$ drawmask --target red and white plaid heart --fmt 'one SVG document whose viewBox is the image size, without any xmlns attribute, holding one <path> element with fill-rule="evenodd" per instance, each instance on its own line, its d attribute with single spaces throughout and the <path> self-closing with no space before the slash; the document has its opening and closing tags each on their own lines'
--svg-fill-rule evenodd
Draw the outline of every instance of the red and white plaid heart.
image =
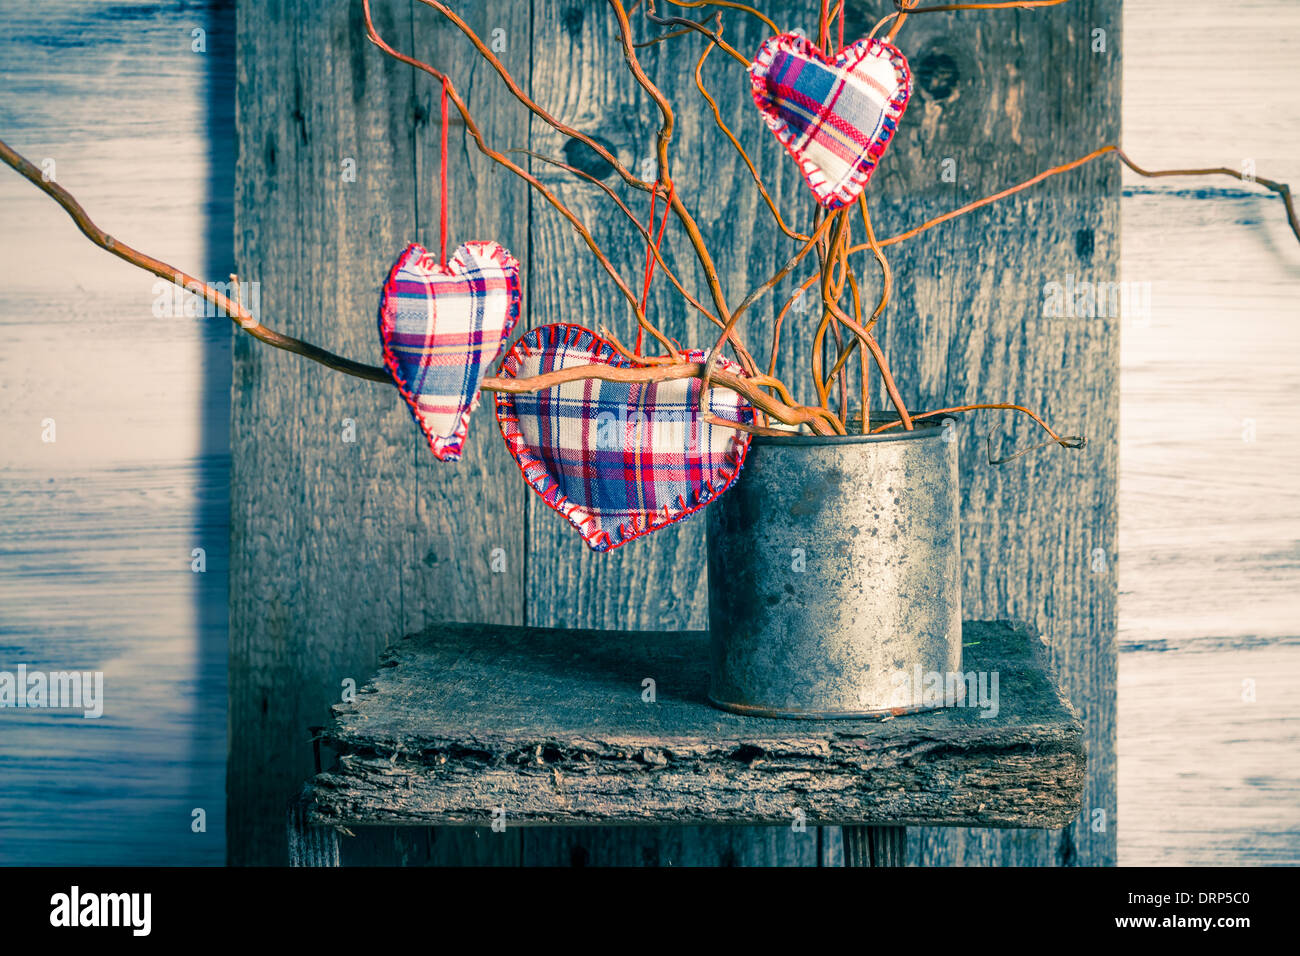
<svg viewBox="0 0 1300 956">
<path fill-rule="evenodd" d="M 421 246 L 411 243 L 393 267 L 383 292 L 379 321 L 385 364 L 435 455 L 441 461 L 454 461 L 460 459 L 471 414 L 479 401 L 479 387 L 489 366 L 497 357 L 518 320 L 520 301 L 518 265 L 509 252 L 495 242 L 470 242 L 461 246 L 445 268 Z"/>
<path fill-rule="evenodd" d="M 630 383 L 587 379 L 568 382 L 534 393 L 496 395 L 497 415 L 505 440 L 525 478 L 546 504 L 569 520 L 594 551 L 608 551 L 695 513 L 728 488 L 738 476 L 751 440 L 748 432 L 708 423 L 699 410 L 701 380 L 693 378 L 653 383 Z M 593 332 L 577 325 L 555 324 L 532 329 L 520 338 L 503 360 L 499 375 L 508 378 L 529 377 L 572 366 L 603 364 L 623 369 L 634 365 Z M 722 419 L 747 424 L 754 422 L 754 409 L 743 397 L 726 389 L 712 388 L 709 397 L 710 413 Z M 718 368 L 739 374 L 739 365 L 720 359 Z M 703 351 L 685 352 L 687 362 L 704 362 Z"/>
<path fill-rule="evenodd" d="M 754 99 L 766 122 L 797 163 L 820 204 L 830 211 L 854 202 L 866 186 L 880 158 L 896 130 L 913 88 L 910 71 L 904 55 L 890 43 L 866 37 L 828 59 L 808 38 L 795 34 L 784 34 L 766 40 L 749 69 Z"/>
</svg>

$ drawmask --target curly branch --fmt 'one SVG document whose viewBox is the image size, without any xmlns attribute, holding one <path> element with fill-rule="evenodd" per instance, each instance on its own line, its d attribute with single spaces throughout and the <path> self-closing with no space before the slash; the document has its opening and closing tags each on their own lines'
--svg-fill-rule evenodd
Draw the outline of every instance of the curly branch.
<svg viewBox="0 0 1300 956">
<path fill-rule="evenodd" d="M 566 124 L 547 111 L 527 95 L 500 60 L 467 23 L 445 4 L 436 0 L 419 0 L 424 4 L 438 11 L 462 33 L 502 79 L 510 93 L 529 110 L 558 132 L 584 143 L 608 163 L 625 183 L 640 190 L 649 191 L 653 186 L 634 175 L 603 145 L 592 137 Z M 368 28 L 373 32 L 369 15 L 369 0 L 364 0 Z"/>
<path fill-rule="evenodd" d="M 814 231 L 811 237 L 780 271 L 748 295 L 735 312 L 730 315 L 722 334 L 710 354 L 705 377 L 705 387 L 702 391 L 701 402 L 706 402 L 708 385 L 726 339 L 733 334 L 735 325 L 746 309 L 766 291 L 778 283 L 811 251 L 815 248 L 818 240 L 825 232 L 833 220 L 826 219 Z"/>
<path fill-rule="evenodd" d="M 688 32 L 697 32 L 702 34 L 748 69 L 750 63 L 749 59 L 723 40 L 720 14 L 716 32 L 710 32 L 704 24 L 680 17 L 660 17 L 655 14 L 652 7 L 646 14 L 646 18 L 659 25 L 672 26 L 680 26 Z"/>
<path fill-rule="evenodd" d="M 1227 175 L 1240 181 L 1257 183 L 1280 195 L 1283 200 L 1290 228 L 1300 242 L 1300 228 L 1290 189 L 1287 184 L 1256 176 L 1249 177 L 1243 172 L 1224 167 L 1193 169 L 1180 169 L 1149 171 L 1139 166 L 1131 160 L 1123 150 L 1116 147 L 1117 156 L 1129 169 L 1142 176 L 1150 178 L 1181 176 Z"/>
<path fill-rule="evenodd" d="M 718 104 L 705 88 L 702 78 L 702 67 L 713 48 L 712 44 L 705 48 L 698 61 L 694 74 L 696 86 L 701 94 L 711 107 L 717 125 L 734 147 L 744 161 L 762 197 L 783 233 L 797 241 L 807 241 L 808 237 L 791 229 L 786 223 L 776 205 L 750 157 L 723 119 Z"/>
<path fill-rule="evenodd" d="M 1224 167 L 1150 171 L 1138 166 L 1115 144 L 1108 144 L 1080 158 L 1044 171 L 1022 182 L 943 214 L 908 230 L 880 241 L 880 247 L 887 247 L 911 238 L 936 226 L 993 203 L 1052 177 L 1087 164 L 1104 155 L 1114 153 L 1131 170 L 1144 177 L 1227 175 L 1242 181 L 1252 181 L 1282 196 L 1290 227 L 1300 242 L 1300 223 L 1297 218 L 1289 185 L 1261 177 L 1249 178 L 1242 172 Z M 851 247 L 850 252 L 855 253 L 871 248 L 868 243 Z"/>
<path fill-rule="evenodd" d="M 571 209 L 542 184 L 537 178 L 504 155 L 488 146 L 480 130 L 455 86 L 445 74 L 428 64 L 401 53 L 386 43 L 376 30 L 370 13 L 370 0 L 363 0 L 363 10 L 369 40 L 390 56 L 430 75 L 444 84 L 448 97 L 456 107 L 479 151 L 527 182 L 569 221 L 632 307 L 639 325 L 659 341 L 672 356 L 680 358 L 673 342 L 646 317 L 635 294 L 626 284 L 588 229 Z M 432 6 L 443 7 L 435 0 L 420 0 Z M 448 10 L 449 17 L 455 18 Z"/>
<path fill-rule="evenodd" d="M 992 403 L 990 404 L 972 404 L 934 410 L 913 416 L 913 420 L 925 419 L 941 415 L 988 409 L 997 410 L 1012 410 L 1025 414 L 1041 427 L 1049 435 L 1056 444 L 1069 449 L 1080 449 L 1086 446 L 1086 439 L 1080 436 L 1060 436 L 1038 415 L 1025 407 L 1008 403 Z M 872 430 L 872 434 L 877 434 L 899 426 L 900 421 L 891 421 Z"/>
<path fill-rule="evenodd" d="M 655 243 L 647 227 L 640 222 L 622 199 L 615 193 L 611 187 L 596 177 L 578 168 L 564 162 L 527 149 L 515 149 L 507 151 L 526 154 L 539 161 L 559 168 L 587 181 L 601 189 L 616 204 L 642 236 L 649 243 L 659 267 L 687 302 L 709 320 L 720 327 L 723 323 L 690 293 L 685 288 L 663 258 L 661 251 Z"/>
<path fill-rule="evenodd" d="M 872 37 L 884 23 L 896 18 L 887 40 L 892 43 L 909 15 L 921 13 L 1018 8 L 1025 9 L 1054 6 L 1067 2 L 1067 0 L 1010 0 L 1006 2 L 968 3 L 935 5 L 924 7 L 915 6 L 916 0 L 894 0 L 896 12 L 885 17 L 872 31 Z"/>
<path fill-rule="evenodd" d="M 687 8 L 697 8 L 707 6 L 714 6 L 737 9 L 747 13 L 762 21 L 773 33 L 779 34 L 783 32 L 769 17 L 750 5 L 730 0 L 666 0 L 676 6 Z"/>
<path fill-rule="evenodd" d="M 887 393 L 899 416 L 903 427 L 909 431 L 913 429 L 913 420 L 906 407 L 892 375 L 882 350 L 873 336 L 863 327 L 857 323 L 833 302 L 827 304 L 843 324 L 859 336 L 864 346 L 869 349 L 879 371 Z"/>
<path fill-rule="evenodd" d="M 714 261 L 705 243 L 697 222 L 682 202 L 679 190 L 674 190 L 669 166 L 668 151 L 674 128 L 674 112 L 663 94 L 644 71 L 635 48 L 626 11 L 620 0 L 609 0 L 618 22 L 620 41 L 625 58 L 636 81 L 654 101 L 661 115 L 662 121 L 657 140 L 658 180 L 670 190 L 671 206 L 683 226 L 699 261 L 717 311 L 743 367 L 750 372 L 756 371 L 756 366 L 736 333 Z M 707 379 L 703 391 L 707 395 Z"/>
</svg>

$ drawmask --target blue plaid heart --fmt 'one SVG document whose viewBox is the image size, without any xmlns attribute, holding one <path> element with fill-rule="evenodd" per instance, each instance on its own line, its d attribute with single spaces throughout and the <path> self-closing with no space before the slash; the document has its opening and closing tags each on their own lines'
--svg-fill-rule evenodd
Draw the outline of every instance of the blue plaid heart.
<svg viewBox="0 0 1300 956">
<path fill-rule="evenodd" d="M 751 439 L 748 432 L 708 423 L 699 410 L 701 380 L 695 378 L 655 383 L 625 383 L 587 379 L 569 382 L 536 393 L 496 395 L 497 416 L 506 442 L 525 478 L 546 504 L 568 519 L 594 551 L 608 551 L 695 513 L 728 488 L 739 474 Z M 507 378 L 525 378 L 572 366 L 603 364 L 625 369 L 634 365 L 592 331 L 575 325 L 555 324 L 532 329 L 521 337 L 504 359 L 499 374 Z M 747 424 L 754 422 L 754 409 L 744 398 L 724 388 L 710 389 L 709 411 L 721 419 Z M 684 355 L 689 362 L 704 362 L 704 352 L 692 351 Z M 721 359 L 719 368 L 739 374 L 736 364 Z"/>
<path fill-rule="evenodd" d="M 460 459 L 472 410 L 477 406 L 481 381 L 504 345 L 518 319 L 520 299 L 518 265 L 510 253 L 494 242 L 470 242 L 461 246 L 445 268 L 421 246 L 412 243 L 394 265 L 384 289 L 379 321 L 385 364 L 437 458 L 446 462 Z"/>
<path fill-rule="evenodd" d="M 890 44 L 873 38 L 863 38 L 828 60 L 810 40 L 797 34 L 784 34 L 765 41 L 749 69 L 754 99 L 766 122 L 797 163 L 821 206 L 832 211 L 854 202 L 862 192 L 897 127 L 911 93 L 912 79 L 904 54 Z"/>
</svg>

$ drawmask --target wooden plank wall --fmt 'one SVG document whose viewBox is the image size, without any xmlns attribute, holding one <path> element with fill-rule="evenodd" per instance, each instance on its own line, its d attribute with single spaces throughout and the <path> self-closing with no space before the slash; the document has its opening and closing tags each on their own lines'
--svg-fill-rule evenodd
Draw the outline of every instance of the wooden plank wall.
<svg viewBox="0 0 1300 956">
<path fill-rule="evenodd" d="M 1044 283 L 1077 280 L 1120 282 L 1119 165 L 1108 157 L 889 250 L 899 283 L 881 339 L 914 407 L 946 407 L 972 402 L 1015 402 L 1033 408 L 1066 434 L 1086 434 L 1090 445 L 1080 453 L 1046 448 L 1000 468 L 986 465 L 985 439 L 997 425 L 993 448 L 1011 451 L 1041 440 L 1033 425 L 1011 413 L 985 412 L 968 417 L 962 444 L 964 615 L 970 619 L 1013 617 L 1031 622 L 1045 634 L 1069 695 L 1085 719 L 1090 766 L 1083 813 L 1074 826 L 1062 832 L 929 831 L 913 842 L 928 863 L 1109 865 L 1115 862 L 1116 804 L 1115 773 L 1119 317 L 1044 318 Z M 917 15 L 902 34 L 919 87 L 875 187 L 884 200 L 878 229 L 889 234 L 1120 139 L 1121 5 L 1117 0 L 1073 0 L 1057 9 Z M 942 162 L 956 160 L 956 183 L 941 181 Z M 1105 52 L 1094 52 L 1094 30 L 1104 30 Z"/>
<path fill-rule="evenodd" d="M 471 451 L 458 466 L 433 462 L 394 392 L 338 375 L 243 339 L 236 342 L 232 426 L 231 725 L 229 844 L 232 863 L 282 863 L 284 802 L 312 769 L 308 727 L 322 722 L 347 677 L 363 682 L 385 644 L 436 618 L 583 627 L 698 628 L 706 623 L 702 525 L 691 520 L 609 555 L 596 556 L 519 481 L 485 406 L 471 425 Z M 1092 776 L 1086 806 L 1107 809 L 1106 832 L 920 835 L 928 862 L 1106 863 L 1114 860 L 1114 574 L 1091 572 L 1094 547 L 1113 557 L 1117 322 L 1040 320 L 1042 284 L 1072 271 L 1118 281 L 1118 173 L 1101 166 L 934 233 L 890 255 L 901 278 L 883 340 L 914 407 L 1018 398 L 1091 436 L 1087 455 L 1043 452 L 999 470 L 987 467 L 978 438 L 998 419 L 978 419 L 963 441 L 968 616 L 1021 616 L 1043 627 L 1089 726 Z M 261 281 L 263 312 L 274 325 L 353 357 L 377 360 L 374 312 L 383 276 L 406 241 L 437 242 L 437 97 L 433 81 L 385 58 L 364 41 L 359 0 L 239 5 L 239 183 L 236 240 L 240 274 Z M 875 185 L 881 231 L 890 232 L 1088 150 L 1118 132 L 1118 0 L 1075 1 L 1068 10 L 915 17 L 902 36 L 921 86 Z M 504 62 L 548 109 L 606 141 L 634 169 L 651 154 L 657 114 L 626 73 L 604 0 L 493 2 L 465 6 L 462 12 L 480 34 L 505 39 Z M 838 863 L 838 832 L 701 828 L 672 831 L 524 830 L 369 834 L 344 850 L 356 862 L 581 864 Z M 631 329 L 630 313 L 558 214 L 480 158 L 457 125 L 451 129 L 451 239 L 497 238 L 524 263 L 524 328 L 556 320 Z M 732 301 L 784 263 L 790 244 L 775 241 L 744 167 L 715 129 L 691 78 L 701 42 L 691 37 L 646 52 L 646 68 L 680 109 L 675 177 L 710 240 Z M 439 15 L 416 3 L 375 1 L 378 25 L 391 42 L 451 71 L 492 143 L 584 162 L 582 151 L 527 114 Z M 705 79 L 785 211 L 808 206 L 803 185 L 754 112 L 740 67 L 715 53 Z M 585 219 L 628 278 L 638 274 L 644 253 L 599 191 L 535 162 L 532 168 Z M 692 345 L 713 337 L 657 282 L 651 305 L 667 332 Z M 680 233 L 669 232 L 666 257 L 693 289 L 703 287 Z M 733 14 L 727 35 L 742 51 L 757 49 L 763 26 Z M 816 29 L 809 4 L 772 4 L 778 22 Z M 848 34 L 861 35 L 886 5 L 850 4 Z M 791 329 L 786 356 L 806 353 L 807 329 Z M 1010 420 L 998 440 L 1026 442 L 1033 433 Z M 1090 54 L 1092 27 L 1108 30 L 1108 53 Z M 957 159 L 957 183 L 940 183 L 940 161 Z M 506 571 L 490 572 L 491 548 L 505 549 Z M 356 158 L 356 182 L 342 180 L 340 163 Z M 356 422 L 356 442 L 343 442 L 343 418 Z M 750 317 L 771 320 L 771 300 Z"/>
<path fill-rule="evenodd" d="M 313 770 L 309 728 L 322 722 L 348 679 L 364 683 L 385 645 L 437 617 L 522 623 L 524 562 L 517 548 L 501 574 L 489 573 L 491 547 L 519 538 L 524 516 L 523 486 L 507 478 L 509 462 L 487 405 L 480 409 L 471 431 L 480 438 L 456 467 L 438 467 L 394 391 L 329 371 L 237 338 L 232 406 L 232 553 L 246 556 L 231 569 L 231 650 L 230 861 L 273 864 L 285 860 L 281 820 L 286 798 Z M 379 361 L 375 320 L 380 286 L 407 241 L 437 244 L 438 100 L 430 82 L 381 54 L 366 40 L 360 2 L 239 4 L 239 196 L 236 232 L 238 271 L 263 283 L 263 313 L 280 326 L 345 355 Z M 455 191 L 452 237 L 492 236 L 527 261 L 527 221 L 515 213 L 528 207 L 521 184 L 485 176 L 484 161 L 455 135 L 453 167 L 465 187 Z M 383 34 L 428 59 L 445 59 L 451 31 L 426 15 L 414 27 L 408 3 L 375 3 L 375 21 Z M 493 121 L 484 125 L 503 142 L 524 142 L 523 117 L 512 122 L 499 86 L 466 79 L 461 86 Z M 429 840 L 395 840 L 404 858 L 416 863 Z M 511 65 L 527 75 L 527 42 L 517 42 Z M 447 834 L 437 844 L 455 851 L 474 835 Z M 355 159 L 356 181 L 343 178 L 343 162 Z M 345 418 L 355 423 L 355 442 L 344 442 Z"/>
</svg>

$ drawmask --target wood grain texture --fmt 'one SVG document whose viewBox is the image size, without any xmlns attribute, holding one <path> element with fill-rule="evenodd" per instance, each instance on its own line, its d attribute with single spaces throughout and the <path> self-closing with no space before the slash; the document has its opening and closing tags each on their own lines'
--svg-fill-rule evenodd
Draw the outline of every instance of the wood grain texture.
<svg viewBox="0 0 1300 956">
<path fill-rule="evenodd" d="M 1119 169 L 1105 159 L 889 249 L 897 285 L 880 334 L 905 396 L 916 408 L 1011 400 L 1034 408 L 1063 432 L 1087 435 L 1088 449 L 1077 453 L 1048 448 L 998 468 L 985 463 L 985 438 L 992 434 L 995 450 L 1023 447 L 1041 440 L 1029 424 L 1001 411 L 968 415 L 962 441 L 964 615 L 1009 617 L 1028 621 L 1046 636 L 1067 694 L 1083 714 L 1090 758 L 1084 812 L 1072 827 L 1059 833 L 923 832 L 916 835 L 912 860 L 929 864 L 1109 865 L 1115 862 L 1116 533 L 1119 317 L 1044 318 L 1044 284 L 1074 279 L 1119 283 Z M 1116 0 L 1073 1 L 1052 9 L 928 14 L 911 18 L 898 38 L 916 76 L 917 91 L 873 186 L 878 231 L 891 234 L 1118 139 L 1120 108 L 1120 3 Z M 945 158 L 956 161 L 956 182 L 940 179 Z M 1105 30 L 1105 52 L 1093 52 L 1094 30 Z M 1104 811 L 1103 829 L 1093 830 L 1096 811 Z"/>
<path fill-rule="evenodd" d="M 60 207 L 6 166 L 0 169 L 0 592 L 0 670 L 103 670 L 106 693 L 102 718 L 76 721 L 38 709 L 0 709 L 0 866 L 216 865 L 225 858 L 226 662 L 229 322 L 223 318 L 155 312 L 154 278 L 91 246 Z M 215 280 L 232 271 L 233 141 L 221 132 L 233 128 L 234 4 L 225 2 L 102 3 L 95 0 L 52 0 L 41 4 L 4 4 L 0 46 L 0 138 L 50 171 L 112 235 Z M 57 441 L 42 441 L 42 420 L 57 423 Z M 205 573 L 192 571 L 193 548 L 204 548 Z M 206 815 L 206 830 L 193 831 L 196 808 Z"/>
<path fill-rule="evenodd" d="M 414 512 L 414 438 L 404 409 L 381 387 L 337 374 L 239 335 L 235 341 L 232 405 L 231 554 L 230 685 L 229 862 L 283 864 L 283 838 L 275 839 L 295 781 L 311 771 L 310 727 L 340 695 L 344 679 L 361 679 L 388 641 L 405 627 L 402 586 Z M 236 259 L 241 278 L 262 283 L 262 315 L 285 331 L 357 359 L 376 356 L 376 291 L 397 252 L 416 230 L 411 127 L 412 77 L 397 65 L 371 56 L 348 3 L 239 4 L 237 117 L 240 137 L 237 182 Z M 385 30 L 410 36 L 409 10 L 387 4 L 376 15 Z M 357 180 L 345 182 L 341 165 L 347 157 L 356 160 Z M 345 418 L 355 423 L 356 442 L 344 442 Z"/>
<path fill-rule="evenodd" d="M 283 806 L 311 769 L 308 727 L 321 721 L 349 678 L 360 683 L 388 642 L 424 624 L 429 613 L 517 623 L 522 613 L 522 556 L 508 554 L 503 573 L 490 573 L 491 549 L 509 540 L 522 517 L 523 488 L 499 480 L 505 462 L 487 406 L 474 417 L 468 454 L 455 466 L 435 465 L 395 390 L 349 379 L 256 345 L 245 336 L 236 342 L 232 427 L 232 550 L 241 557 L 231 571 L 231 654 L 230 861 L 237 863 L 281 863 Z M 380 288 L 395 258 L 410 240 L 437 248 L 437 94 L 409 68 L 382 55 L 365 37 L 359 2 L 239 4 L 239 272 L 263 284 L 262 310 L 280 328 L 361 360 L 378 361 L 375 318 Z M 519 189 L 496 179 L 485 187 L 483 161 L 469 152 L 461 130 L 450 138 L 454 187 L 450 209 L 451 240 L 495 238 L 520 256 L 526 254 L 526 225 L 510 212 Z M 410 3 L 378 3 L 374 17 L 384 35 L 421 56 L 447 59 L 454 36 L 428 16 L 412 21 Z M 493 91 L 465 80 L 463 90 L 498 118 L 490 126 L 509 140 L 511 121 Z M 356 442 L 344 441 L 345 418 L 355 423 Z M 355 161 L 355 182 L 342 175 L 348 159 Z M 499 202 L 481 201 L 486 187 Z"/>
<path fill-rule="evenodd" d="M 1018 827 L 1063 826 L 1078 813 L 1085 762 L 1080 721 L 1047 675 L 1044 646 L 1034 633 L 1004 623 L 967 623 L 968 671 L 999 674 L 998 708 L 956 707 L 884 721 L 807 721 L 749 718 L 718 711 L 708 704 L 704 632 L 637 632 L 437 625 L 393 648 L 380 671 L 353 703 L 339 705 L 324 737 L 340 755 L 336 766 L 313 780 L 309 819 L 316 824 L 490 825 L 497 814 L 506 828 L 553 824 L 646 825 L 755 824 L 782 826 L 812 850 L 815 844 L 793 824 L 919 824 Z M 891 838 L 866 857 L 898 862 L 898 840 Z M 656 680 L 655 700 L 647 700 L 642 688 L 645 674 Z"/>
<path fill-rule="evenodd" d="M 498 432 L 491 395 L 487 396 L 473 415 L 463 458 L 452 466 L 435 460 L 421 439 L 414 449 L 414 511 L 407 529 L 409 548 L 404 566 L 404 634 L 444 619 L 505 624 L 524 624 L 526 556 L 523 541 L 527 490 Z M 529 217 L 518 215 L 527 206 L 529 185 L 506 173 L 479 152 L 452 107 L 448 144 L 448 255 L 465 240 L 495 240 L 512 252 L 521 263 L 529 262 Z M 456 829 L 418 833 L 402 830 L 345 841 L 345 862 L 413 865 L 516 864 L 519 857 L 518 841 L 485 840 L 485 834 Z M 425 73 L 414 75 L 413 122 L 417 239 L 429 249 L 438 248 L 440 199 L 440 138 L 439 85 Z M 455 69 L 454 81 L 473 109 L 486 138 L 500 149 L 526 142 L 528 117 L 494 74 L 476 64 L 475 70 Z M 530 81 L 531 60 L 527 18 L 517 4 L 500 0 L 466 6 L 460 13 L 478 34 L 505 44 L 496 54 L 526 89 Z M 473 51 L 462 35 L 435 12 L 413 2 L 413 55 L 448 68 L 473 62 Z M 529 288 L 525 275 L 518 335 L 526 329 Z M 384 57 L 372 47 L 366 55 L 376 62 Z M 402 49 L 407 40 L 399 34 L 390 38 Z"/>
<path fill-rule="evenodd" d="M 286 793 L 272 791 L 305 767 L 305 727 L 337 693 L 340 674 L 352 676 L 402 629 L 450 614 L 539 625 L 653 629 L 702 626 L 705 614 L 702 533 L 688 521 L 611 555 L 591 555 L 567 526 L 483 450 L 477 526 L 522 530 L 522 562 L 493 584 L 474 559 L 487 542 L 471 529 L 467 551 L 448 547 L 465 528 L 422 497 L 464 504 L 464 490 L 422 463 L 401 408 L 361 386 L 258 355 L 245 344 L 237 354 L 234 553 L 250 555 L 232 577 L 232 776 L 232 827 L 246 814 L 277 827 Z M 1040 319 L 1043 283 L 1073 273 L 1116 282 L 1118 173 L 1100 164 L 892 250 L 899 285 L 881 337 L 913 408 L 1016 398 L 1064 425 L 1084 422 L 1093 446 L 1083 455 L 1042 452 L 999 471 L 984 465 L 981 438 L 998 418 L 977 418 L 962 448 L 967 613 L 1028 618 L 1047 634 L 1072 696 L 1082 704 L 1094 761 L 1086 807 L 1113 810 L 1115 368 L 1117 321 Z M 296 18 L 297 5 L 240 14 L 263 34 L 241 49 L 241 160 L 248 168 L 240 208 L 258 224 L 238 231 L 247 260 L 271 271 L 262 303 L 289 331 L 362 356 L 373 331 L 337 316 L 373 313 L 374 291 L 401 234 L 431 221 L 427 194 L 434 130 L 426 126 L 428 85 L 357 49 L 356 5 L 338 3 Z M 917 16 L 900 37 L 917 75 L 919 91 L 874 184 L 880 232 L 892 232 L 1116 138 L 1118 112 L 1118 2 L 1100 0 L 1051 11 Z M 769 275 L 791 254 L 788 241 L 774 241 L 746 171 L 713 127 L 690 78 L 699 41 L 691 37 L 647 52 L 647 68 L 680 109 L 677 180 L 713 245 L 730 301 Z M 652 151 L 653 105 L 626 74 L 604 2 L 531 4 L 531 92 L 564 119 L 603 138 L 637 171 Z M 631 314 L 559 216 L 530 194 L 525 262 L 526 326 L 565 320 L 632 331 Z M 930 862 L 1113 862 L 1114 830 L 1020 837 L 920 835 L 917 858 Z M 730 123 L 748 145 L 782 208 L 807 214 L 804 187 L 747 100 L 743 70 L 715 55 L 705 74 Z M 584 218 L 633 283 L 644 252 L 597 190 L 532 164 Z M 683 840 L 675 862 L 826 860 L 838 852 L 828 834 L 754 855 L 742 844 L 758 835 L 737 830 L 703 840 L 698 854 Z M 356 149 L 371 183 L 351 203 L 311 165 L 337 161 L 338 127 L 369 130 Z M 627 857 L 623 850 L 593 852 L 597 835 L 526 838 L 519 849 L 523 862 L 564 863 Z M 661 278 L 652 297 L 655 316 L 683 344 L 707 344 L 713 334 L 668 294 Z M 522 145 L 581 164 L 583 153 L 534 119 L 493 143 Z M 485 99 L 495 80 L 461 42 L 457 81 L 486 76 L 469 98 L 494 125 L 516 107 Z M 311 429 L 350 404 L 361 427 L 350 463 L 334 435 Z M 670 228 L 666 255 L 693 289 L 703 288 L 678 231 Z M 739 15 L 729 20 L 729 37 L 743 49 L 756 48 L 763 34 Z M 401 38 L 408 11 L 401 4 L 376 8 L 386 35 Z M 786 356 L 807 352 L 807 321 L 791 324 Z M 810 28 L 804 6 L 775 4 L 778 20 Z M 681 837 L 628 834 L 632 855 Z M 417 17 L 415 53 L 428 56 L 436 35 Z M 1036 440 L 1021 424 L 1008 421 L 998 441 Z M 853 5 L 849 33 L 860 33 L 875 10 Z M 1108 53 L 1091 53 L 1092 28 L 1108 30 Z M 781 289 L 749 317 L 756 324 L 770 319 Z M 958 160 L 957 183 L 940 182 L 942 158 Z M 281 169 L 270 161 L 269 144 L 294 151 Z M 252 846 L 253 830 L 235 828 L 231 846 Z M 312 44 L 335 52 L 325 64 L 305 54 Z M 494 197 L 510 182 L 496 174 L 484 191 Z M 509 37 L 521 4 L 500 16 Z M 1103 573 L 1092 573 L 1096 548 L 1107 558 Z M 411 568 L 413 559 L 438 567 L 432 576 Z M 523 203 L 503 203 L 518 226 Z M 303 630 L 288 629 L 290 600 Z M 521 580 L 519 606 L 507 592 Z M 370 232 L 360 242 L 349 221 Z"/>
<path fill-rule="evenodd" d="M 1170 179 L 1150 181 L 1126 174 L 1123 213 L 1125 279 L 1150 285 L 1150 309 L 1126 315 L 1122 337 L 1120 533 L 1119 812 L 1121 865 L 1300 865 L 1300 728 L 1292 689 L 1300 679 L 1300 481 L 1300 419 L 1290 411 L 1300 402 L 1300 335 L 1295 298 L 1300 287 L 1300 251 L 1284 220 L 1280 200 L 1260 188 L 1223 180 Z M 1300 185 L 1300 113 L 1294 47 L 1300 6 L 1271 0 L 1233 4 L 1230 18 L 1217 3 L 1171 0 L 1129 0 L 1125 4 L 1125 148 L 1153 166 L 1222 165 L 1237 168 L 1251 158 L 1261 175 Z M 1238 68 L 1232 88 L 1222 89 L 1196 63 L 1196 41 L 1208 33 Z M 1221 116 L 1220 134 L 1208 142 L 1200 134 L 1206 112 Z M 1244 680 L 1258 692 L 1243 701 Z"/>
<path fill-rule="evenodd" d="M 647 629 L 702 628 L 708 624 L 703 521 L 699 515 L 610 554 L 592 554 L 569 526 L 529 492 L 529 599 L 527 623 L 538 626 Z M 677 109 L 672 170 L 680 196 L 695 215 L 713 253 L 728 302 L 734 307 L 749 289 L 776 273 L 790 253 L 767 233 L 768 215 L 741 159 L 716 129 L 714 118 L 694 85 L 693 70 L 705 41 L 691 36 L 640 51 L 647 72 Z M 613 18 L 606 0 L 533 3 L 533 94 L 552 112 L 604 142 L 637 176 L 654 179 L 654 138 L 661 119 L 651 99 L 635 84 L 624 63 Z M 648 858 L 666 864 L 811 863 L 816 861 L 815 836 L 730 828 L 713 833 L 561 832 L 526 836 L 526 861 L 562 865 L 576 860 L 636 862 Z M 531 323 L 563 321 L 610 326 L 626 343 L 635 339 L 635 318 L 611 281 L 598 270 L 570 226 L 534 194 L 532 201 Z M 732 130 L 741 137 L 785 208 L 804 198 L 803 184 L 753 107 L 743 68 L 716 50 L 704 69 L 705 82 Z M 639 292 L 645 249 L 621 213 L 596 187 L 535 161 L 531 169 L 585 220 L 634 288 Z M 667 334 L 688 346 L 711 347 L 718 329 L 684 303 L 661 274 L 652 287 L 648 312 Z M 530 132 L 533 150 L 580 164 L 614 186 L 617 177 L 589 151 L 534 119 Z M 701 268 L 675 219 L 664 234 L 664 258 L 696 296 L 712 310 Z M 766 34 L 762 24 L 741 15 L 728 17 L 728 40 L 742 50 L 757 49 Z M 624 200 L 643 223 L 649 218 L 649 195 L 622 188 Z M 639 38 L 664 32 L 634 17 Z M 795 4 L 776 4 L 789 13 Z"/>
<path fill-rule="evenodd" d="M 311 825 L 306 816 L 307 805 L 301 800 L 292 802 L 287 814 L 287 829 L 289 864 L 295 867 L 336 867 L 341 865 L 340 832 L 333 827 L 320 827 Z"/>
<path fill-rule="evenodd" d="M 843 826 L 844 865 L 859 867 L 894 867 L 905 866 L 907 861 L 907 828 L 894 826 Z"/>
</svg>

